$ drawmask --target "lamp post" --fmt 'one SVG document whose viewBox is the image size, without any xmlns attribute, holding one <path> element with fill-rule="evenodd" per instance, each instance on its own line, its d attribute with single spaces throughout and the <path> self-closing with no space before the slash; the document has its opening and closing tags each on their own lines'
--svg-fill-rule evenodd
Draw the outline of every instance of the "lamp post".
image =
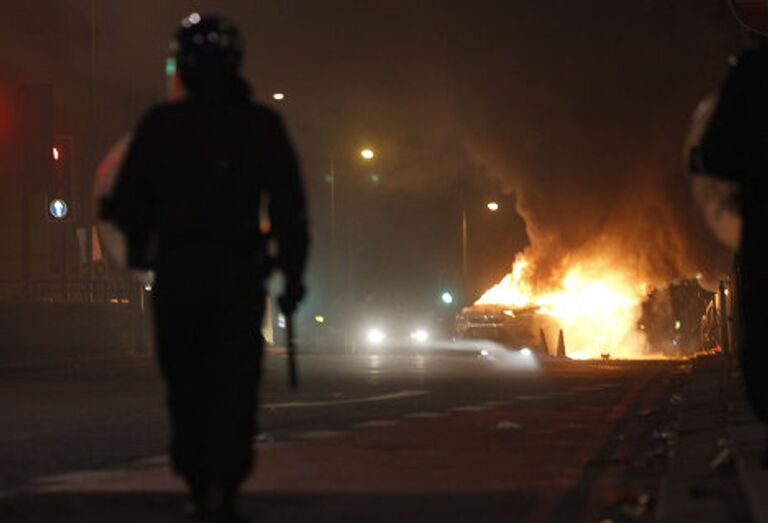
<svg viewBox="0 0 768 523">
<path fill-rule="evenodd" d="M 330 216 L 331 239 L 332 247 L 335 251 L 337 211 L 336 181 L 337 177 L 334 156 L 330 158 L 329 168 L 330 182 L 331 187 L 330 196 L 331 203 Z M 367 162 L 373 160 L 376 156 L 375 150 L 366 147 L 361 149 L 359 153 L 361 158 Z"/>
<path fill-rule="evenodd" d="M 468 273 L 468 218 L 467 207 L 465 203 L 462 209 L 462 221 L 461 225 L 462 237 L 462 273 L 465 284 Z M 500 209 L 500 205 L 495 201 L 490 201 L 486 203 L 486 208 L 491 212 L 496 212 Z"/>
<path fill-rule="evenodd" d="M 332 289 L 339 283 L 338 259 L 337 212 L 337 177 L 335 157 L 332 155 L 329 162 L 330 192 L 330 224 L 331 246 L 331 263 L 332 271 L 331 273 Z M 344 272 L 341 296 L 343 305 L 345 308 L 348 295 L 349 259 L 348 249 L 344 256 L 346 268 Z M 367 162 L 373 159 L 376 155 L 372 149 L 368 148 L 364 148 L 359 151 L 360 156 Z M 344 330 L 344 346 L 345 350 L 350 350 L 351 334 L 348 326 Z"/>
</svg>

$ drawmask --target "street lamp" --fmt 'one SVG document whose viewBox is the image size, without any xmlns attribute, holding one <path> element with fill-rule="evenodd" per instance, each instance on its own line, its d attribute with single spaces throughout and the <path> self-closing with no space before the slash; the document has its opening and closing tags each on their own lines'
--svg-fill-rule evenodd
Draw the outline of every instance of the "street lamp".
<svg viewBox="0 0 768 523">
<path fill-rule="evenodd" d="M 285 94 L 281 92 L 277 92 L 272 95 L 272 96 L 275 101 L 283 101 L 285 98 Z"/>
<path fill-rule="evenodd" d="M 495 212 L 499 209 L 499 205 L 497 202 L 493 201 L 487 203 L 487 207 L 491 212 Z"/>
<path fill-rule="evenodd" d="M 375 157 L 375 153 L 372 149 L 368 148 L 363 148 L 360 152 L 361 157 L 366 160 L 370 160 L 374 158 Z"/>
</svg>

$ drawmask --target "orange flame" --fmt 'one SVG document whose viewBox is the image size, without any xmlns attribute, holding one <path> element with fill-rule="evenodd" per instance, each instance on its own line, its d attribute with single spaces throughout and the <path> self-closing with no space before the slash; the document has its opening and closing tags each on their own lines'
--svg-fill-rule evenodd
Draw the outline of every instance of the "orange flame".
<svg viewBox="0 0 768 523">
<path fill-rule="evenodd" d="M 515 262 L 512 272 L 503 278 L 501 282 L 484 293 L 476 305 L 491 304 L 512 307 L 537 306 L 540 313 L 554 319 L 564 333 L 568 356 L 575 359 L 585 359 L 600 358 L 602 354 L 609 353 L 611 357 L 626 358 L 648 357 L 645 337 L 637 327 L 641 316 L 646 285 L 635 281 L 621 270 L 609 267 L 601 260 L 573 265 L 558 284 L 542 292 L 535 292 L 531 280 L 532 264 L 521 254 Z"/>
</svg>

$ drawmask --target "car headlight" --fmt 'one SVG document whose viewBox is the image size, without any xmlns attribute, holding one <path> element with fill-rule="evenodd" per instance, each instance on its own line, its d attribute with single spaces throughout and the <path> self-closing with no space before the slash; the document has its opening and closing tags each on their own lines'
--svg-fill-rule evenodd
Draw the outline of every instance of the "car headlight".
<svg viewBox="0 0 768 523">
<path fill-rule="evenodd" d="M 383 343 L 386 339 L 386 333 L 379 329 L 374 328 L 369 330 L 366 334 L 366 338 L 369 343 L 373 345 L 379 345 Z"/>
<path fill-rule="evenodd" d="M 520 354 L 526 357 L 529 357 L 533 355 L 531 349 L 526 347 L 520 350 Z"/>
<path fill-rule="evenodd" d="M 418 329 L 412 332 L 411 332 L 410 336 L 413 341 L 417 343 L 425 343 L 429 338 L 429 334 L 426 330 L 422 329 Z"/>
</svg>

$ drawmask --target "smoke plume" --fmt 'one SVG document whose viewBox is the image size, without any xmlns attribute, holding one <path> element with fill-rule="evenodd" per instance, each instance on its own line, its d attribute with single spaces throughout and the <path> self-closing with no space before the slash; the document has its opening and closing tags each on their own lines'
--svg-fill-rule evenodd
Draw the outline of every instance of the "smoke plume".
<svg viewBox="0 0 768 523">
<path fill-rule="evenodd" d="M 561 278 L 565 268 L 581 262 L 617 267 L 633 279 L 657 287 L 681 279 L 699 276 L 704 282 L 717 280 L 730 270 L 730 252 L 717 242 L 691 197 L 690 178 L 685 171 L 681 151 L 691 113 L 699 98 L 715 85 L 724 72 L 729 39 L 722 16 L 674 18 L 673 7 L 647 12 L 648 6 L 623 7 L 622 12 L 596 35 L 581 34 L 579 20 L 557 26 L 558 43 L 543 42 L 538 51 L 507 57 L 520 73 L 507 75 L 478 97 L 486 107 L 468 117 L 468 147 L 474 159 L 504 181 L 507 188 L 518 195 L 518 209 L 525 221 L 531 244 L 525 256 L 534 263 L 534 282 L 545 287 Z M 636 45 L 655 24 L 675 23 L 688 40 L 668 36 Z M 722 62 L 702 59 L 699 46 L 721 45 Z M 493 68 L 491 62 L 479 66 Z"/>
</svg>

